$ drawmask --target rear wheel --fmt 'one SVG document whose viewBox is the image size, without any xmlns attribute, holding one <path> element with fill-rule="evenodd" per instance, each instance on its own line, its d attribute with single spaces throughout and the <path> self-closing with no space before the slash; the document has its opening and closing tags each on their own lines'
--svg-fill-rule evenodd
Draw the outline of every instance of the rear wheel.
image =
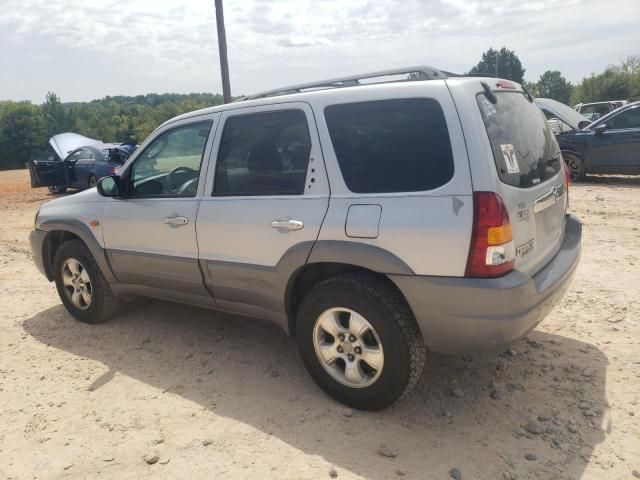
<svg viewBox="0 0 640 480">
<path fill-rule="evenodd" d="M 410 310 L 398 291 L 381 279 L 374 276 L 359 274 L 348 274 L 329 279 L 315 286 L 305 297 L 299 311 L 296 334 L 298 345 L 305 365 L 313 379 L 324 391 L 337 400 L 352 407 L 365 410 L 377 410 L 389 406 L 415 385 L 420 377 L 425 363 L 426 351 L 421 334 Z"/>
<path fill-rule="evenodd" d="M 97 184 L 97 180 L 96 176 L 92 174 L 92 175 L 89 176 L 88 181 L 88 187 L 91 188 L 95 187 Z"/>
<path fill-rule="evenodd" d="M 48 189 L 51 193 L 55 195 L 64 193 L 67 191 L 67 187 L 61 186 L 49 186 Z"/>
<path fill-rule="evenodd" d="M 67 310 L 78 320 L 85 323 L 95 324 L 106 320 L 114 314 L 117 308 L 117 303 L 106 280 L 85 244 L 79 240 L 71 240 L 62 244 L 55 253 L 53 266 L 54 270 L 56 286 L 60 297 Z"/>
<path fill-rule="evenodd" d="M 563 157 L 566 164 L 568 168 L 570 173 L 570 177 L 572 182 L 580 181 L 584 179 L 586 175 L 584 164 L 581 158 L 577 155 L 573 153 L 567 152 L 562 152 Z"/>
</svg>

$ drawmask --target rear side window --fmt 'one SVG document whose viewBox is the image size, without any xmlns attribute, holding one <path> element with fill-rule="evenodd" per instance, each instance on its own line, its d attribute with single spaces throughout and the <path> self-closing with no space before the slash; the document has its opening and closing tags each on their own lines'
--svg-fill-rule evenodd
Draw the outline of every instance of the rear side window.
<svg viewBox="0 0 640 480">
<path fill-rule="evenodd" d="M 309 131 L 305 113 L 300 110 L 282 110 L 280 111 L 235 116 L 228 119 L 224 128 L 216 166 L 215 181 L 213 195 L 220 196 L 303 195 L 311 147 Z"/>
<path fill-rule="evenodd" d="M 492 104 L 483 93 L 476 97 L 491 145 L 499 177 L 506 184 L 522 188 L 533 187 L 555 176 L 561 167 L 559 147 L 544 115 L 534 102 L 529 102 L 521 92 L 494 92 L 498 102 Z"/>
<path fill-rule="evenodd" d="M 346 186 L 354 193 L 373 193 L 406 192 L 431 190 L 447 183 L 453 177 L 454 167 L 450 139 L 443 112 L 439 103 L 432 99 L 397 99 L 327 106 L 325 116 L 331 139 Z"/>
</svg>

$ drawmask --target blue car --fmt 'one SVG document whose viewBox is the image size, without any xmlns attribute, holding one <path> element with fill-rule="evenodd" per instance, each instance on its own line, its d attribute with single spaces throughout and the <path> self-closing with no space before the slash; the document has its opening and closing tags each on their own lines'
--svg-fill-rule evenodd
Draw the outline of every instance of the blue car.
<svg viewBox="0 0 640 480">
<path fill-rule="evenodd" d="M 570 171 L 572 181 L 582 180 L 588 174 L 619 174 L 640 175 L 640 102 L 631 103 L 615 110 L 591 123 L 583 116 L 568 106 L 554 100 L 539 98 L 537 102 L 547 117 L 554 131 L 564 159 Z"/>
<path fill-rule="evenodd" d="M 80 190 L 94 187 L 99 179 L 105 176 L 117 174 L 120 168 L 135 149 L 134 145 L 105 143 L 73 133 L 63 133 L 52 137 L 49 141 L 54 153 L 49 159 L 29 161 L 26 165 L 30 172 L 32 188 L 47 186 L 52 194 L 63 194 L 69 188 Z"/>
</svg>

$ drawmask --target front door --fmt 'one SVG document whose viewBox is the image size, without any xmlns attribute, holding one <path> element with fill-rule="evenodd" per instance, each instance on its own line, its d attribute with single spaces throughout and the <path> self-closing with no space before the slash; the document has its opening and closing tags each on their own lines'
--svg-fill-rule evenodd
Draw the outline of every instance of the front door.
<svg viewBox="0 0 640 480">
<path fill-rule="evenodd" d="M 37 160 L 25 162 L 30 174 L 32 188 L 48 186 L 65 186 L 66 184 L 64 162 L 55 158 L 51 160 Z"/>
<path fill-rule="evenodd" d="M 122 179 L 128 186 L 128 193 L 122 198 L 106 198 L 103 216 L 104 241 L 114 274 L 119 282 L 144 286 L 184 295 L 211 297 L 204 286 L 198 264 L 198 251 L 196 239 L 196 214 L 204 185 L 206 163 L 203 159 L 210 149 L 215 125 L 218 113 L 171 123 L 158 132 L 144 144 L 122 173 Z"/>
<path fill-rule="evenodd" d="M 592 156 L 590 160 L 596 171 L 601 169 L 606 172 L 625 173 L 640 173 L 640 106 L 624 110 L 606 121 L 606 130 L 600 134 L 593 134 L 591 141 Z"/>
<path fill-rule="evenodd" d="M 294 270 L 304 265 L 315 241 L 328 206 L 329 189 L 311 107 L 303 103 L 282 103 L 277 105 L 232 110 L 223 113 L 212 155 L 216 160 L 209 172 L 205 190 L 198 214 L 197 233 L 202 269 L 219 306 L 231 311 L 264 317 L 279 322 L 284 321 L 284 304 L 286 284 Z"/>
</svg>

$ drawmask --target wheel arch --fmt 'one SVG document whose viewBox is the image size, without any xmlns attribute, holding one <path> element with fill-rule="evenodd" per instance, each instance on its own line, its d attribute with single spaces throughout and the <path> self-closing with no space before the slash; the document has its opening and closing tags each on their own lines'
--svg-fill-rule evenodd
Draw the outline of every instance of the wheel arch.
<svg viewBox="0 0 640 480">
<path fill-rule="evenodd" d="M 55 230 L 48 232 L 44 239 L 42 247 L 42 254 L 43 264 L 45 271 L 46 278 L 50 281 L 55 280 L 53 269 L 53 261 L 58 248 L 64 243 L 68 241 L 77 239 L 83 241 L 77 235 L 69 231 L 63 230 Z"/>
<path fill-rule="evenodd" d="M 53 260 L 57 249 L 63 243 L 69 240 L 77 239 L 83 242 L 90 252 L 108 283 L 113 283 L 116 281 L 108 262 L 104 251 L 87 225 L 76 219 L 69 219 L 65 220 L 51 220 L 40 223 L 37 228 L 48 232 L 43 242 L 43 263 L 45 270 L 45 274 L 50 281 L 54 280 L 53 271 Z"/>
<path fill-rule="evenodd" d="M 581 160 L 586 172 L 587 166 L 586 161 L 586 157 L 584 153 L 578 149 L 574 147 L 561 146 L 560 150 L 563 155 L 566 153 L 572 155 L 577 156 Z"/>
<path fill-rule="evenodd" d="M 297 313 L 304 297 L 313 287 L 323 281 L 336 276 L 349 273 L 359 273 L 376 277 L 383 281 L 388 287 L 399 293 L 406 305 L 411 311 L 411 308 L 404 295 L 395 283 L 389 278 L 387 274 L 359 265 L 353 263 L 349 263 L 325 261 L 321 262 L 307 263 L 292 274 L 287 285 L 285 293 L 285 305 L 288 322 L 289 335 L 294 335 L 296 330 L 296 325 Z"/>
</svg>

